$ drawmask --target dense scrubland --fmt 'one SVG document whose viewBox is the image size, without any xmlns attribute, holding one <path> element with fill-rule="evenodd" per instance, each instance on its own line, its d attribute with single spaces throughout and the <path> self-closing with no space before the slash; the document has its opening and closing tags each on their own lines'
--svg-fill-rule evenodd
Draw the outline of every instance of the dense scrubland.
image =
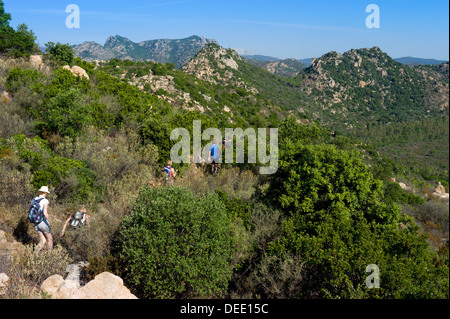
<svg viewBox="0 0 450 319">
<path fill-rule="evenodd" d="M 11 273 L 14 284 L 6 296 L 10 298 L 29 298 L 46 276 L 62 272 L 70 261 L 89 261 L 87 276 L 91 278 L 105 270 L 121 276 L 129 288 L 141 298 L 448 298 L 449 277 L 448 262 L 448 203 L 435 199 L 431 195 L 439 180 L 449 189 L 444 172 L 448 165 L 448 149 L 436 148 L 435 156 L 443 159 L 441 169 L 434 167 L 428 176 L 424 176 L 425 161 L 412 163 L 407 159 L 386 157 L 381 150 L 391 151 L 398 144 L 412 145 L 418 140 L 428 144 L 430 134 L 443 142 L 449 136 L 439 128 L 448 125 L 448 115 L 411 123 L 420 130 L 411 129 L 404 120 L 400 126 L 367 127 L 364 135 L 337 132 L 321 125 L 306 114 L 291 113 L 293 100 L 288 96 L 302 97 L 305 93 L 291 91 L 295 79 L 283 80 L 262 70 L 255 71 L 257 79 L 275 79 L 277 86 L 291 93 L 269 99 L 271 92 L 260 89 L 256 94 L 249 89 L 215 84 L 174 68 L 173 64 L 113 60 L 97 64 L 74 58 L 69 45 L 49 43 L 41 64 L 33 64 L 28 57 L 39 52 L 34 46 L 17 45 L 13 42 L 1 42 L 0 88 L 8 92 L 0 106 L 0 226 L 10 237 L 26 245 L 26 249 L 9 260 L 0 260 L 0 271 Z M 175 142 L 170 140 L 170 131 L 181 126 L 192 132 L 192 120 L 202 120 L 202 127 L 275 127 L 279 129 L 279 169 L 273 176 L 258 175 L 258 164 L 225 164 L 216 176 L 210 175 L 208 166 L 189 163 L 178 165 L 179 173 L 172 188 L 163 184 L 161 171 Z M 42 184 L 50 187 L 51 221 L 55 236 L 55 251 L 36 256 L 32 248 L 38 239 L 26 216 L 30 200 Z M 164 97 L 168 91 L 153 92 L 150 85 L 141 89 L 135 79 L 149 75 L 172 76 L 178 90 L 198 95 L 198 102 L 206 95 L 212 99 L 205 102 L 206 112 L 188 110 Z M 67 216 L 84 204 L 92 218 L 91 226 L 60 238 L 56 236 Z M 373 263 L 380 268 L 380 289 L 367 289 L 365 268 Z M 62 66 L 80 65 L 90 78 L 76 76 Z M 11 39 L 6 32 L 25 32 L 25 27 L 14 30 L 2 22 L 0 39 Z M 236 113 L 231 122 L 229 114 L 218 109 L 225 103 Z M 400 188 L 398 181 L 408 183 L 410 192 Z"/>
</svg>

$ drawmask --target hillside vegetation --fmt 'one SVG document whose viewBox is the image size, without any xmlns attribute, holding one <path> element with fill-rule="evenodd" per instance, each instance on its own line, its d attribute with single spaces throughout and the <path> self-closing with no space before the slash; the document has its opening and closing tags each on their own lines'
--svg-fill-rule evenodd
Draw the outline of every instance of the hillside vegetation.
<svg viewBox="0 0 450 319">
<path fill-rule="evenodd" d="M 438 129 L 448 124 L 448 106 L 441 95 L 449 85 L 437 76 L 445 66 L 414 69 L 396 64 L 377 49 L 354 51 L 341 57 L 331 52 L 295 78 L 282 78 L 247 62 L 231 50 L 226 50 L 215 44 L 208 44 L 178 70 L 173 64 L 114 59 L 93 64 L 80 58 L 65 59 L 71 46 L 48 43 L 53 49 L 41 57 L 24 58 L 2 57 L 0 61 L 0 88 L 3 92 L 0 108 L 0 226 L 7 236 L 31 247 L 26 254 L 0 260 L 0 271 L 12 274 L 13 288 L 5 296 L 11 298 L 36 297 L 33 289 L 42 284 L 44 272 L 32 273 L 26 271 L 29 260 L 40 262 L 32 248 L 39 238 L 26 216 L 30 201 L 43 184 L 50 187 L 50 216 L 55 239 L 69 214 L 86 204 L 92 225 L 57 239 L 45 274 L 59 273 L 69 261 L 89 261 L 88 277 L 107 271 L 119 275 L 138 298 L 388 298 L 449 298 L 448 232 L 448 201 L 434 199 L 432 193 L 448 158 L 448 149 L 436 146 L 434 156 L 441 161 L 426 179 L 414 170 L 417 166 L 407 157 L 393 159 L 386 156 L 395 146 L 412 148 L 414 139 L 428 146 L 431 139 L 443 142 L 449 133 Z M 175 165 L 179 172 L 172 187 L 163 183 L 162 170 L 176 141 L 170 141 L 171 130 L 181 127 L 192 133 L 194 120 L 201 120 L 203 128 L 279 128 L 279 167 L 277 173 L 268 176 L 258 174 L 260 163 L 224 164 L 217 175 L 211 175 L 209 166 L 189 163 Z M 378 63 L 386 70 L 390 86 L 382 71 L 372 88 L 358 85 L 370 75 L 364 74 L 357 78 L 354 68 L 365 68 L 368 73 Z M 349 125 L 343 124 L 329 112 L 333 89 L 346 109 L 341 115 Z M 368 289 L 366 267 L 373 264 L 380 268 L 380 289 Z M 88 76 L 73 75 L 66 65 L 82 67 Z M 369 126 L 365 119 L 382 123 L 397 122 L 398 126 Z M 394 177 L 410 186 L 408 191 L 393 181 Z M 396 140 L 391 130 L 403 130 Z M 361 106 L 367 101 L 371 116 Z M 412 132 L 408 123 L 421 130 Z M 384 60 L 371 63 L 377 56 Z M 426 80 L 423 71 L 434 80 Z M 419 158 L 423 155 L 411 150 Z"/>
</svg>

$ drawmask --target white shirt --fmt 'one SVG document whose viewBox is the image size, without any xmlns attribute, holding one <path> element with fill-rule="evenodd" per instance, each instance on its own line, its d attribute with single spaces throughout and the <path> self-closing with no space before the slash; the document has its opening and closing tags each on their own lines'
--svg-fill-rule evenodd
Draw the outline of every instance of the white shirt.
<svg viewBox="0 0 450 319">
<path fill-rule="evenodd" d="M 49 200 L 47 199 L 42 195 L 39 196 L 34 199 L 36 200 L 40 200 L 38 199 L 43 198 L 43 200 L 41 200 L 39 204 L 40 204 L 41 211 L 43 212 L 44 207 L 47 203 L 47 205 L 49 204 Z"/>
</svg>

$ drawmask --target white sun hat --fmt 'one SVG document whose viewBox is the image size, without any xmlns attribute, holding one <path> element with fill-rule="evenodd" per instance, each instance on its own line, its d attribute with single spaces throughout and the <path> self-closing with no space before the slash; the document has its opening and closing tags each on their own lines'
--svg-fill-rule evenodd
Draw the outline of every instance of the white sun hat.
<svg viewBox="0 0 450 319">
<path fill-rule="evenodd" d="M 47 186 L 42 186 L 39 190 L 38 192 L 41 192 L 50 194 L 49 190 Z"/>
</svg>

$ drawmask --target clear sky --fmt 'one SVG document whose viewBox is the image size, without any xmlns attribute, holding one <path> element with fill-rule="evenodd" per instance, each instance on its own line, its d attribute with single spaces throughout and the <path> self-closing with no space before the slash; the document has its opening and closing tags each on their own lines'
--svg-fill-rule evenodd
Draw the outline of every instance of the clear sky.
<svg viewBox="0 0 450 319">
<path fill-rule="evenodd" d="M 449 60 L 449 0 L 316 0 L 311 1 L 297 0 L 260 1 L 246 0 L 113 0 L 107 1 L 95 0 L 4 0 L 6 12 L 13 14 L 12 27 L 24 22 L 34 31 L 38 38 L 38 43 L 42 46 L 49 41 L 76 44 L 86 41 L 93 41 L 103 44 L 109 35 L 121 35 L 135 42 L 162 38 L 179 39 L 194 35 L 215 39 L 224 47 L 244 49 L 256 54 L 268 55 L 280 58 L 303 58 L 318 57 L 332 50 L 342 53 L 351 49 L 377 46 L 394 58 L 408 56 Z M 66 19 L 69 14 L 64 11 L 69 4 L 77 4 L 80 9 L 80 29 L 70 29 L 66 28 Z M 370 4 L 376 4 L 380 9 L 380 29 L 366 28 L 366 19 L 371 13 L 366 13 L 366 7 Z"/>
</svg>

